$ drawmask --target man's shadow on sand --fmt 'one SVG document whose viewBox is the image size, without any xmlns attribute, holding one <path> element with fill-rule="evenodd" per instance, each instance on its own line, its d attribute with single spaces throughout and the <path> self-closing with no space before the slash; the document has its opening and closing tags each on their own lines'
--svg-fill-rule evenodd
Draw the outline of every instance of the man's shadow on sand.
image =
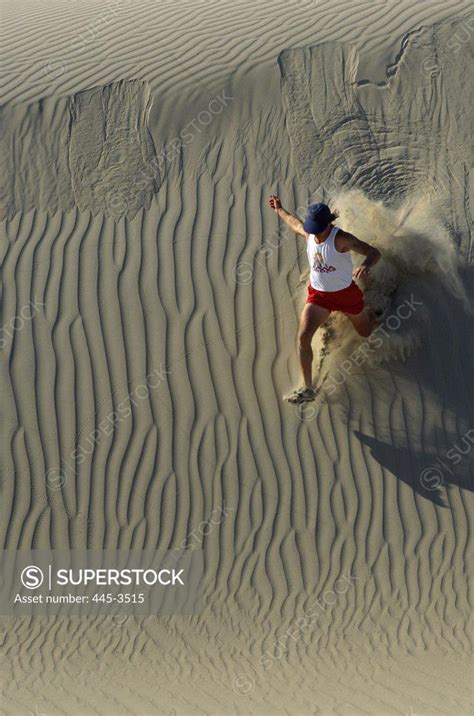
<svg viewBox="0 0 474 716">
<path fill-rule="evenodd" d="M 388 470 L 403 482 L 412 488 L 415 492 L 439 506 L 447 507 L 446 490 L 451 486 L 457 486 L 462 489 L 474 491 L 474 482 L 469 469 L 469 462 L 474 456 L 474 444 L 472 448 L 472 454 L 466 453 L 458 464 L 454 466 L 443 456 L 428 455 L 423 453 L 414 453 L 407 449 L 393 446 L 355 430 L 354 433 L 361 443 L 369 448 L 372 456 L 380 465 Z"/>
</svg>

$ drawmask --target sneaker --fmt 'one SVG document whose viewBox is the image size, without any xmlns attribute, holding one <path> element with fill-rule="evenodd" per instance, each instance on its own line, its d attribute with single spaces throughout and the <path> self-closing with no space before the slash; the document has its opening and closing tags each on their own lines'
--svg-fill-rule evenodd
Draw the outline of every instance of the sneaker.
<svg viewBox="0 0 474 716">
<path fill-rule="evenodd" d="M 313 388 L 309 387 L 302 387 L 286 398 L 287 402 L 291 404 L 299 404 L 314 401 L 316 396 L 316 392 Z"/>
</svg>

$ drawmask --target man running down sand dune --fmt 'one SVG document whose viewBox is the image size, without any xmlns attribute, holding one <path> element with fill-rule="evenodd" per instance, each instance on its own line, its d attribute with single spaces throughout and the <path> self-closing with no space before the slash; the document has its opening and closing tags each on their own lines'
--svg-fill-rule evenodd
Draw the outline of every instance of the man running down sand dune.
<svg viewBox="0 0 474 716">
<path fill-rule="evenodd" d="M 382 255 L 377 249 L 333 224 L 337 216 L 325 203 L 315 203 L 310 205 L 304 222 L 284 209 L 277 195 L 271 194 L 269 200 L 270 206 L 286 224 L 298 234 L 305 237 L 307 244 L 307 254 L 310 267 L 310 282 L 308 286 L 306 302 L 301 316 L 298 337 L 298 349 L 304 385 L 288 397 L 288 402 L 297 404 L 314 400 L 316 393 L 312 385 L 312 367 L 313 353 L 311 345 L 312 339 L 317 329 L 324 324 L 332 311 L 340 311 L 349 319 L 357 332 L 364 337 L 368 337 L 374 329 L 376 322 L 373 310 L 364 304 L 364 295 L 353 279 L 366 277 Z M 351 250 L 366 257 L 361 266 L 353 270 Z"/>
</svg>

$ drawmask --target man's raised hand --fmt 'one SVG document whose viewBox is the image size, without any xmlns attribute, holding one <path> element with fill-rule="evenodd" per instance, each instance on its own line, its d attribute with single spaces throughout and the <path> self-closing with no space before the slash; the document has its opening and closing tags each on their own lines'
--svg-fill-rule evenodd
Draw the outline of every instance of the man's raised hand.
<svg viewBox="0 0 474 716">
<path fill-rule="evenodd" d="M 276 211 L 281 208 L 281 202 L 278 196 L 274 194 L 270 194 L 269 201 L 270 207 Z"/>
</svg>

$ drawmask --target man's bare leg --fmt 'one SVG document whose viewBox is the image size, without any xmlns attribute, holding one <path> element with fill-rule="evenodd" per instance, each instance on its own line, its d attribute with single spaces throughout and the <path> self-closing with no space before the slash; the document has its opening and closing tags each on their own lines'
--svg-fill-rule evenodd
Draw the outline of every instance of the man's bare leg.
<svg viewBox="0 0 474 716">
<path fill-rule="evenodd" d="M 312 339 L 316 331 L 327 319 L 330 314 L 330 311 L 320 306 L 313 304 L 306 304 L 301 315 L 298 337 L 298 351 L 304 383 L 307 388 L 312 387 L 312 369 L 313 353 L 311 345 Z"/>
<path fill-rule="evenodd" d="M 359 314 L 353 314 L 343 313 L 351 322 L 355 329 L 362 337 L 369 337 L 377 324 L 377 320 L 373 310 L 371 307 L 366 306 Z"/>
</svg>

